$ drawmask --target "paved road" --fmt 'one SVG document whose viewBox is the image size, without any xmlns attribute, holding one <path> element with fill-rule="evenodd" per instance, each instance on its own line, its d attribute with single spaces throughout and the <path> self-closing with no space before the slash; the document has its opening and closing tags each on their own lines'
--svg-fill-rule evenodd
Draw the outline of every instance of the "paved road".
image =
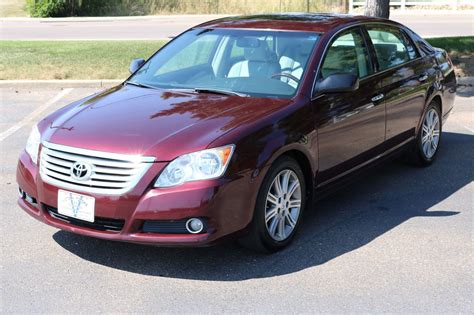
<svg viewBox="0 0 474 315">
<path fill-rule="evenodd" d="M 16 204 L 17 188 L 14 175 L 17 157 L 27 138 L 33 121 L 23 120 L 41 105 L 47 104 L 62 91 L 55 89 L 3 89 L 1 93 L 0 134 L 21 123 L 20 128 L 0 142 L 1 268 L 0 309 L 1 313 L 122 312 L 183 312 L 187 313 L 248 312 L 257 313 L 372 312 L 419 313 L 472 312 L 474 285 L 473 273 L 474 171 L 472 160 L 474 155 L 472 98 L 458 97 L 454 112 L 445 127 L 439 160 L 429 168 L 414 168 L 398 162 L 390 163 L 319 203 L 316 210 L 307 213 L 300 233 L 290 248 L 270 256 L 258 255 L 243 249 L 232 243 L 210 248 L 196 249 L 158 248 L 97 240 L 63 232 L 38 222 L 22 211 Z M 96 90 L 77 88 L 62 93 L 63 97 L 45 109 L 42 115 Z"/>
<path fill-rule="evenodd" d="M 177 35 L 188 28 L 203 22 L 219 17 L 214 15 L 194 15 L 190 16 L 174 16 L 148 17 L 117 19 L 111 18 L 42 20 L 23 19 L 19 20 L 11 19 L 0 19 L 1 39 L 30 39 L 34 40 L 45 39 L 133 39 L 143 39 L 147 40 L 169 38 Z M 460 11 L 459 12 L 440 14 L 407 14 L 393 13 L 391 18 L 405 24 L 421 35 L 427 37 L 454 36 L 463 36 L 474 35 L 474 13 L 470 12 Z"/>
</svg>

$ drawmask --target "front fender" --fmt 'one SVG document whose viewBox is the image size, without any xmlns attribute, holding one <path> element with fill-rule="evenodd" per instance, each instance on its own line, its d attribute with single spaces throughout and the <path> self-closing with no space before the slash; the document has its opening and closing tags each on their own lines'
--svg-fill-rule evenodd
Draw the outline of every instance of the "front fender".
<svg viewBox="0 0 474 315">
<path fill-rule="evenodd" d="M 305 176 L 308 183 L 313 183 L 317 166 L 317 133 L 315 129 L 314 118 L 310 106 L 303 106 L 292 112 L 265 118 L 265 122 L 260 121 L 257 125 L 250 126 L 244 131 L 240 130 L 238 139 L 232 139 L 232 134 L 228 134 L 211 145 L 218 146 L 224 143 L 235 143 L 236 147 L 233 157 L 226 174 L 236 174 L 245 178 L 247 184 L 245 197 L 250 201 L 251 209 L 251 217 L 246 218 L 250 224 L 261 185 L 271 166 L 279 157 L 290 152 L 306 159 L 306 165 L 301 165 Z M 247 211 L 242 211 L 242 215 L 248 215 Z"/>
<path fill-rule="evenodd" d="M 311 108 L 307 102 L 294 103 L 279 111 L 255 121 L 251 124 L 236 129 L 213 142 L 212 146 L 219 146 L 228 143 L 234 143 L 236 147 L 233 158 L 229 167 L 231 174 L 251 172 L 251 182 L 260 184 L 269 168 L 275 160 L 284 154 L 290 151 L 294 151 L 298 152 L 300 156 L 304 156 L 310 166 L 313 176 L 317 168 L 317 133 L 315 129 L 314 116 Z"/>
</svg>

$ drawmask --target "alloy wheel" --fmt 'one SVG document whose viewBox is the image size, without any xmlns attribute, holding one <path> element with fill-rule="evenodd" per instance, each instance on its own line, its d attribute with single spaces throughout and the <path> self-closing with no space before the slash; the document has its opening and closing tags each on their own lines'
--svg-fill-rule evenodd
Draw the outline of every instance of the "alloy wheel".
<svg viewBox="0 0 474 315">
<path fill-rule="evenodd" d="M 422 131 L 421 140 L 422 150 L 425 157 L 429 159 L 433 157 L 436 152 L 439 143 L 440 137 L 440 121 L 438 111 L 434 108 L 430 108 L 426 114 L 422 126 Z"/>
<path fill-rule="evenodd" d="M 302 193 L 300 181 L 294 171 L 286 169 L 277 174 L 273 181 L 267 194 L 265 209 L 265 224 L 268 232 L 271 238 L 277 241 L 283 241 L 291 235 L 297 223 L 300 214 Z"/>
</svg>

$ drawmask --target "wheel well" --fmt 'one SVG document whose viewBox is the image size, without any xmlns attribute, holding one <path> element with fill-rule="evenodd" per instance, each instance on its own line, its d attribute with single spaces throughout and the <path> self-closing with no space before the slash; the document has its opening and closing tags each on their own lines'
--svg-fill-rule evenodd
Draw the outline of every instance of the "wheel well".
<svg viewBox="0 0 474 315">
<path fill-rule="evenodd" d="M 313 182 L 313 174 L 311 165 L 306 155 L 300 151 L 296 150 L 291 150 L 289 151 L 288 151 L 283 154 L 284 156 L 288 156 L 296 160 L 299 165 L 300 166 L 305 178 L 306 188 L 308 199 L 309 200 L 311 200 L 312 196 L 314 180 Z"/>
<path fill-rule="evenodd" d="M 440 96 L 438 95 L 434 97 L 431 102 L 435 102 L 439 105 L 439 109 L 442 116 L 442 100 Z"/>
</svg>

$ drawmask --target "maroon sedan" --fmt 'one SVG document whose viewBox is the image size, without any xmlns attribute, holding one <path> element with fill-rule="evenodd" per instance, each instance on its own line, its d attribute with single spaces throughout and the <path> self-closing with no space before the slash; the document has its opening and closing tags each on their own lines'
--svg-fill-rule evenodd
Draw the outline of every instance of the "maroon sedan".
<svg viewBox="0 0 474 315">
<path fill-rule="evenodd" d="M 60 229 L 98 238 L 158 245 L 195 246 L 209 245 L 228 237 L 237 237 L 245 245 L 262 251 L 273 251 L 283 248 L 292 240 L 305 210 L 324 191 L 368 166 L 399 153 L 404 153 L 419 165 L 428 165 L 435 159 L 440 143 L 442 125 L 453 107 L 456 85 L 452 64 L 445 51 L 434 48 L 406 27 L 388 20 L 363 17 L 319 14 L 283 14 L 225 18 L 205 23 L 188 30 L 167 44 L 147 61 L 135 59 L 130 66 L 131 76 L 121 85 L 73 103 L 51 114 L 35 126 L 18 163 L 19 205 L 33 217 Z"/>
</svg>

